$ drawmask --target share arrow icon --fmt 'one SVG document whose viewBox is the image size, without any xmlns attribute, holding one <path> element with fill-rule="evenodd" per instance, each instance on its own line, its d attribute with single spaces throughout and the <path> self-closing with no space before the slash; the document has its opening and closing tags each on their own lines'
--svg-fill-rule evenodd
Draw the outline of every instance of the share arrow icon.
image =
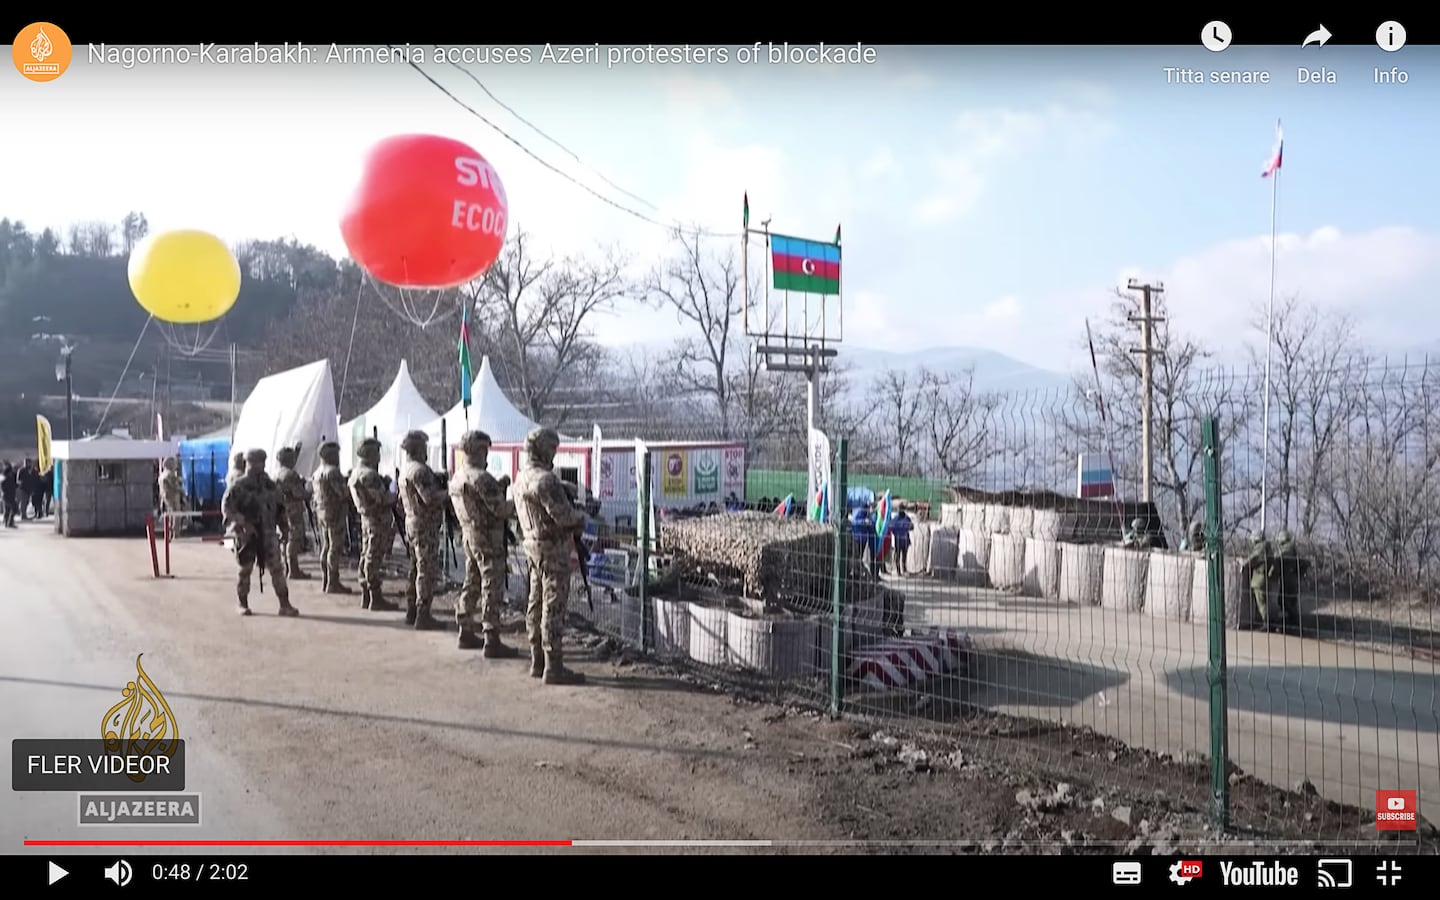
<svg viewBox="0 0 1440 900">
<path fill-rule="evenodd" d="M 1326 27 L 1322 24 L 1319 29 L 1308 35 L 1302 44 L 1302 47 L 1314 44 L 1321 46 L 1325 45 L 1332 36 Z"/>
</svg>

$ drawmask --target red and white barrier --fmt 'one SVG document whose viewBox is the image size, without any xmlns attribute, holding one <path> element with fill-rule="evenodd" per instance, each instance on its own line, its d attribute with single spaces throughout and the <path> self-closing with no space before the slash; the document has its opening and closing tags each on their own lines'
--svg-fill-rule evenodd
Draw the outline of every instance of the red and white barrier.
<svg viewBox="0 0 1440 900">
<path fill-rule="evenodd" d="M 883 691 L 915 685 L 938 675 L 963 672 L 971 645 L 969 637 L 960 631 L 946 629 L 894 639 L 851 652 L 848 674 L 870 688 Z"/>
<path fill-rule="evenodd" d="M 224 534 L 207 534 L 183 535 L 177 522 L 193 519 L 219 519 L 222 515 L 220 511 L 207 511 L 197 511 L 161 512 L 160 535 L 156 533 L 155 516 L 148 516 L 146 522 L 147 538 L 149 542 L 154 577 L 173 577 L 171 570 L 171 544 L 179 541 L 186 541 L 206 543 L 224 543 Z M 161 547 L 163 547 L 163 574 L 161 570 Z"/>
</svg>

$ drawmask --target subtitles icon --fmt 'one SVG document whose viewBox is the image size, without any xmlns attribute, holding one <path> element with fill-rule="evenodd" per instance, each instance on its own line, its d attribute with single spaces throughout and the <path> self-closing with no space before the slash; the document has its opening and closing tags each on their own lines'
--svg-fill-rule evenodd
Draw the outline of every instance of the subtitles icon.
<svg viewBox="0 0 1440 900">
<path fill-rule="evenodd" d="M 1350 888 L 1353 883 L 1353 870 L 1352 861 L 1348 859 L 1320 859 L 1317 863 L 1317 888 Z"/>
<path fill-rule="evenodd" d="M 1142 864 L 1137 861 L 1118 861 L 1112 864 L 1112 882 L 1116 885 L 1137 885 L 1141 883 L 1142 873 Z"/>
</svg>

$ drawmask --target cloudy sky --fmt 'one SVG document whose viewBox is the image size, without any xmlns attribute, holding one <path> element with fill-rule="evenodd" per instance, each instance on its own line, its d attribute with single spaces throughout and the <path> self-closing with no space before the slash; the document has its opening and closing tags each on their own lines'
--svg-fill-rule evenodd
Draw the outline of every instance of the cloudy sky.
<svg viewBox="0 0 1440 900">
<path fill-rule="evenodd" d="M 1072 365 L 1085 318 L 1102 312 L 1108 292 L 1132 275 L 1164 280 L 1176 325 L 1237 354 L 1269 283 L 1270 183 L 1259 177 L 1281 118 L 1287 141 L 1279 204 L 1278 290 L 1353 313 L 1363 338 L 1391 348 L 1440 338 L 1440 308 L 1434 290 L 1440 270 L 1440 116 L 1440 49 L 1412 45 L 1390 55 L 1374 47 L 1233 48 L 1217 55 L 1200 48 L 879 48 L 875 64 L 843 67 L 758 64 L 571 66 L 540 63 L 467 67 L 488 92 L 456 65 L 425 63 L 426 72 L 545 161 L 651 219 L 735 233 L 748 190 L 754 224 L 768 217 L 776 231 L 825 240 L 843 223 L 846 343 L 908 351 L 955 344 L 989 348 L 1053 370 Z M 198 227 L 234 240 L 292 235 L 341 255 L 338 218 L 360 157 L 373 140 L 421 130 L 465 140 L 488 157 L 504 178 L 514 221 L 561 254 L 618 244 L 643 268 L 665 253 L 666 229 L 610 206 L 546 168 L 403 64 L 114 65 L 91 62 L 81 46 L 67 74 L 46 85 L 0 76 L 0 107 L 17 127 L 0 148 L 0 213 L 40 228 L 143 211 L 155 228 Z M 634 308 L 598 324 L 606 342 L 662 339 L 676 332 L 674 317 Z M 1268 71 L 1269 85 L 1167 83 L 1166 67 Z M 1328 67 L 1337 83 L 1297 83 L 1299 66 Z M 1406 84 L 1375 84 L 1374 68 L 1398 66 L 1409 76 Z"/>
</svg>

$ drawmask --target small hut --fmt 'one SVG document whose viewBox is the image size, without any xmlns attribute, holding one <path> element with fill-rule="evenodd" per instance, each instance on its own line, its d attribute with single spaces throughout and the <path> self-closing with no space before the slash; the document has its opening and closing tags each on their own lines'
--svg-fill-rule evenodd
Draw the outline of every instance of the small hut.
<svg viewBox="0 0 1440 900">
<path fill-rule="evenodd" d="M 123 433 L 53 443 L 52 456 L 55 461 L 55 530 L 67 537 L 144 536 L 147 517 L 155 513 L 159 462 L 178 453 L 178 443 L 170 441 L 133 440 Z"/>
</svg>

